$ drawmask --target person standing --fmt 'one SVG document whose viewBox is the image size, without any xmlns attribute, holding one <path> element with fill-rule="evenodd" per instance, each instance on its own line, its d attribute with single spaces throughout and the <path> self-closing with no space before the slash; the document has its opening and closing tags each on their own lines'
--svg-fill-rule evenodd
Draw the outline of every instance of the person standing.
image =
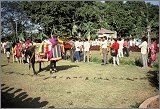
<svg viewBox="0 0 160 109">
<path fill-rule="evenodd" d="M 22 51 L 21 53 L 22 49 L 22 41 L 19 41 L 19 43 L 17 43 L 16 48 L 16 57 L 18 58 L 18 62 L 21 63 L 22 63 Z"/>
<path fill-rule="evenodd" d="M 85 39 L 84 46 L 84 62 L 86 62 L 86 56 L 87 58 L 87 62 L 89 62 L 89 58 L 90 52 L 89 53 L 90 45 L 90 44 L 88 40 L 89 39 Z"/>
<path fill-rule="evenodd" d="M 132 52 L 133 41 L 132 38 L 130 38 L 129 43 L 129 52 Z"/>
<path fill-rule="evenodd" d="M 84 56 L 84 40 L 82 39 L 79 40 L 80 46 L 80 61 L 82 61 Z"/>
<path fill-rule="evenodd" d="M 12 54 L 13 58 L 12 56 L 13 60 L 13 64 L 15 62 L 15 58 L 16 54 L 15 53 L 16 43 L 14 41 L 12 44 Z"/>
<path fill-rule="evenodd" d="M 118 54 L 119 58 L 123 57 L 123 42 L 121 38 L 120 37 L 118 41 L 117 41 L 119 44 Z"/>
<path fill-rule="evenodd" d="M 104 65 L 108 64 L 107 53 L 107 41 L 105 37 L 103 37 L 101 44 L 102 49 L 103 63 L 102 65 Z"/>
<path fill-rule="evenodd" d="M 111 46 L 111 55 L 113 58 L 113 63 L 115 67 L 116 64 L 116 62 L 118 66 L 119 64 L 119 58 L 118 54 L 119 44 L 117 41 L 117 39 L 114 39 L 114 42 Z"/>
<path fill-rule="evenodd" d="M 5 39 L 2 45 L 3 51 L 5 55 L 6 52 L 6 47 L 5 49 L 6 45 L 6 41 Z"/>
<path fill-rule="evenodd" d="M 79 40 L 80 39 L 76 39 L 75 44 L 75 52 L 76 58 L 76 62 L 80 62 L 80 45 L 81 47 Z"/>
<path fill-rule="evenodd" d="M 129 45 L 127 39 L 124 39 L 124 44 L 123 42 L 124 49 L 124 53 L 126 57 L 129 57 Z"/>
<path fill-rule="evenodd" d="M 156 59 L 156 51 L 157 47 L 156 40 L 155 39 L 151 39 L 150 51 L 149 55 L 150 54 L 149 58 L 150 56 L 150 66 L 152 67 Z"/>
<path fill-rule="evenodd" d="M 10 62 L 10 42 L 8 40 L 6 43 L 5 50 L 6 48 L 6 52 L 8 63 Z"/>
<path fill-rule="evenodd" d="M 5 46 L 6 52 L 9 51 L 10 53 L 10 49 L 11 45 L 9 41 L 7 41 Z"/>
<path fill-rule="evenodd" d="M 71 44 L 70 55 L 71 62 L 74 62 L 74 58 L 75 50 L 75 40 L 73 38 L 71 41 L 69 41 L 70 46 Z"/>
<path fill-rule="evenodd" d="M 148 66 L 147 61 L 147 50 L 148 48 L 147 39 L 148 38 L 144 37 L 142 39 L 142 43 L 137 47 L 141 48 L 141 53 L 143 65 L 143 67 L 147 67 Z"/>
</svg>

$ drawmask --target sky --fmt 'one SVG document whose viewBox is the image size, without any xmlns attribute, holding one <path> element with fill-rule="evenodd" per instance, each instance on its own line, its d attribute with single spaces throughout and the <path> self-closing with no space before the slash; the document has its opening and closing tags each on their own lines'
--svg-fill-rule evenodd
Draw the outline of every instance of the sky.
<svg viewBox="0 0 160 109">
<path fill-rule="evenodd" d="M 160 1 L 158 0 L 147 1 L 149 0 L 145 1 L 145 2 L 149 2 L 154 5 L 159 5 L 159 3 Z"/>
<path fill-rule="evenodd" d="M 159 0 L 144 0 L 146 3 L 148 2 L 154 5 L 159 5 L 160 0 L 159 2 Z M 103 0 L 100 2 L 105 2 L 105 0 Z M 124 3 L 126 2 L 125 0 Z M 141 0 L 139 0 L 141 1 L 143 0 Z M 135 0 L 133 0 L 133 1 L 134 1 Z"/>
</svg>

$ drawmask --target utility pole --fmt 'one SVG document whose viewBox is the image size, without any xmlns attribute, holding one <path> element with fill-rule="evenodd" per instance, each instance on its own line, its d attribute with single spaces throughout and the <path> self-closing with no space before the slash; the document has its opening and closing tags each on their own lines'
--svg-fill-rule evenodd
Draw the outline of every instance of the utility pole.
<svg viewBox="0 0 160 109">
<path fill-rule="evenodd" d="M 18 39 L 17 32 L 17 21 L 18 19 L 13 20 L 15 21 L 16 25 L 16 36 L 15 34 L 16 38 L 17 39 Z"/>
<path fill-rule="evenodd" d="M 150 37 L 151 27 L 149 24 L 148 15 L 148 8 L 147 3 L 145 3 L 147 10 L 147 32 L 148 44 L 148 51 L 150 46 L 151 41 Z"/>
<path fill-rule="evenodd" d="M 151 40 L 150 37 L 151 27 L 149 26 L 147 27 L 147 31 L 148 35 L 147 33 L 148 41 L 148 47 L 150 47 Z"/>
</svg>

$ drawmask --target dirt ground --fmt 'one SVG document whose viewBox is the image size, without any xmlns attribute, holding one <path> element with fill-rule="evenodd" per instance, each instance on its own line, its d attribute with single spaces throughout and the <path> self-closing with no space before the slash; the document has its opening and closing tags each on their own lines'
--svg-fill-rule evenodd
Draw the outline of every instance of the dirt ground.
<svg viewBox="0 0 160 109">
<path fill-rule="evenodd" d="M 58 72 L 51 75 L 49 72 L 49 62 L 42 63 L 43 71 L 39 72 L 37 76 L 33 76 L 32 69 L 29 70 L 28 64 L 11 63 L 7 63 L 6 55 L 2 54 L 1 59 L 2 64 L 1 65 L 2 71 L 1 75 L 2 79 L 1 86 L 2 98 L 2 107 L 34 107 L 38 108 L 42 107 L 47 108 L 47 107 L 64 108 L 128 108 L 136 102 L 138 103 L 142 102 L 146 99 L 157 94 L 157 89 L 152 85 L 148 79 L 147 74 L 151 69 L 149 68 L 142 68 L 137 66 L 131 65 L 120 65 L 115 67 L 111 64 L 104 66 L 92 62 L 88 63 L 82 63 L 84 62 L 76 63 L 72 63 L 68 60 L 60 60 L 57 65 Z M 36 64 L 36 71 L 38 71 L 38 64 Z"/>
</svg>

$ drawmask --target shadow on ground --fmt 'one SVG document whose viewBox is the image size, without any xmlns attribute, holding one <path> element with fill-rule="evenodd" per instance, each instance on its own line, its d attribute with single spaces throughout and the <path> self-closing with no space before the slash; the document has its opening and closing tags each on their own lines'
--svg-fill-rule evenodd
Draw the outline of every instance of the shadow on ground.
<svg viewBox="0 0 160 109">
<path fill-rule="evenodd" d="M 156 87 L 158 90 L 159 88 L 159 80 L 158 82 L 159 78 L 158 75 L 159 75 L 158 71 L 151 71 L 147 72 L 147 77 L 149 82 L 151 86 Z"/>
<path fill-rule="evenodd" d="M 1 67 L 7 66 L 9 64 L 4 64 L 6 65 L 1 65 Z"/>
<path fill-rule="evenodd" d="M 17 72 L 5 72 L 5 74 L 13 74 L 20 75 L 24 76 L 27 75 L 31 77 L 35 76 L 33 72 L 33 74 L 27 73 L 29 74 L 24 74 Z M 39 77 L 45 76 L 46 75 L 35 75 Z"/>
<path fill-rule="evenodd" d="M 42 98 L 38 97 L 34 98 L 30 97 L 29 96 L 26 91 L 25 93 L 22 89 L 18 89 L 11 93 L 10 92 L 11 90 L 12 92 L 14 88 L 7 87 L 5 84 L 1 84 L 1 107 L 4 108 L 41 108 L 47 105 L 48 103 L 48 101 L 44 101 L 40 102 L 40 99 Z M 50 106 L 53 108 L 54 108 L 54 106 Z"/>
<path fill-rule="evenodd" d="M 60 66 L 57 66 L 57 69 L 58 71 L 67 70 L 74 67 L 80 67 L 77 65 L 64 65 Z M 45 68 L 41 68 L 43 69 L 39 72 L 38 73 L 42 72 L 43 71 L 50 71 L 50 65 L 46 66 Z"/>
</svg>

